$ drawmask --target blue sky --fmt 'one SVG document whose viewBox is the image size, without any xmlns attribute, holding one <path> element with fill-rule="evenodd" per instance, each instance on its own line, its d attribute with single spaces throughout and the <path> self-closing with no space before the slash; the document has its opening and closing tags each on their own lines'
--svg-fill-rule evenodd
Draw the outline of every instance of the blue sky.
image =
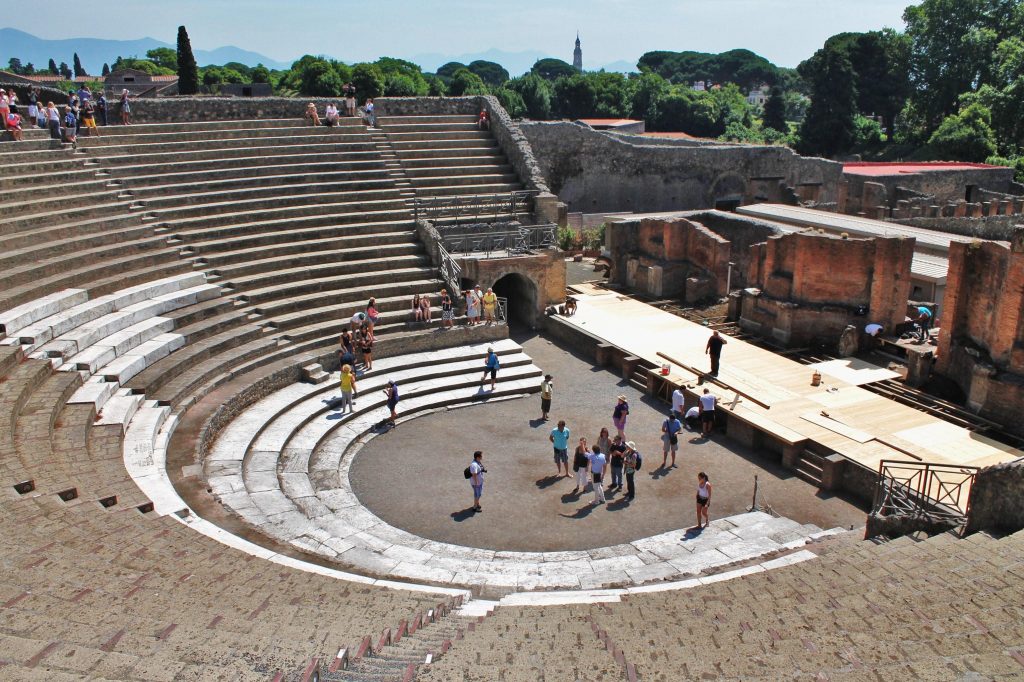
<svg viewBox="0 0 1024 682">
<path fill-rule="evenodd" d="M 539 51 L 571 61 L 572 42 L 578 29 L 583 42 L 585 64 L 592 67 L 621 60 L 633 62 L 644 52 L 654 49 L 720 51 L 745 46 L 782 66 L 793 66 L 812 54 L 831 34 L 902 26 L 901 14 L 911 0 L 694 0 L 657 2 L 646 0 L 517 0 L 508 3 L 489 0 L 426 1 L 422 0 L 161 0 L 124 0 L 114 3 L 90 3 L 71 12 L 44 4 L 29 4 L 4 16 L 9 26 L 49 39 L 84 37 L 119 39 L 150 37 L 174 43 L 177 25 L 184 23 L 197 50 L 233 45 L 288 61 L 306 53 L 331 55 L 347 62 L 371 60 L 383 55 L 410 58 L 426 54 L 460 55 L 495 48 L 506 52 Z"/>
</svg>

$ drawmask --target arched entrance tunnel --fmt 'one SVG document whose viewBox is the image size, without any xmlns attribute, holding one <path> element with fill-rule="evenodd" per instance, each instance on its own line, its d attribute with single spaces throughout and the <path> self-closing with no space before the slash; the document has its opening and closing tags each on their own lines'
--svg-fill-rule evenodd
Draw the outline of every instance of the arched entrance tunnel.
<svg viewBox="0 0 1024 682">
<path fill-rule="evenodd" d="M 499 278 L 492 287 L 497 296 L 506 298 L 508 302 L 508 319 L 510 327 L 524 327 L 533 328 L 536 324 L 538 304 L 538 290 L 535 282 L 519 273 L 510 273 Z"/>
</svg>

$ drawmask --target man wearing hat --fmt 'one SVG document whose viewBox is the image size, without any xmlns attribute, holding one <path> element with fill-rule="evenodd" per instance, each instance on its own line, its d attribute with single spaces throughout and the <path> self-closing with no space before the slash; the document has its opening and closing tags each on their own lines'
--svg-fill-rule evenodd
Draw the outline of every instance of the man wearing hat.
<svg viewBox="0 0 1024 682">
<path fill-rule="evenodd" d="M 635 496 L 635 489 L 634 478 L 635 472 L 640 470 L 642 463 L 642 459 L 640 454 L 636 449 L 636 444 L 632 441 L 628 441 L 623 459 L 623 471 L 625 475 L 627 488 L 627 493 L 624 498 L 631 501 Z"/>
</svg>

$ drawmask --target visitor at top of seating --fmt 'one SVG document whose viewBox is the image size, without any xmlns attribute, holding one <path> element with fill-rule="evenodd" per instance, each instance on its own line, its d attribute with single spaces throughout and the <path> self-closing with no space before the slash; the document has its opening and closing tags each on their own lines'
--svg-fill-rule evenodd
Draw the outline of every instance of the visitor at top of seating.
<svg viewBox="0 0 1024 682">
<path fill-rule="evenodd" d="M 346 115 L 352 117 L 356 117 L 356 91 L 354 85 L 351 83 L 347 83 L 343 88 L 343 92 L 345 105 Z"/>
<path fill-rule="evenodd" d="M 10 111 L 6 116 L 5 122 L 6 128 L 14 141 L 22 141 L 22 117 L 15 111 Z"/>
<path fill-rule="evenodd" d="M 482 108 L 478 116 L 478 128 L 481 130 L 489 130 L 490 123 L 488 111 Z"/>
<path fill-rule="evenodd" d="M 131 111 L 129 89 L 123 89 L 120 99 L 121 117 L 123 125 L 130 125 L 131 123 L 130 119 Z"/>
<path fill-rule="evenodd" d="M 314 102 L 309 102 L 304 115 L 306 119 L 310 121 L 312 125 L 317 126 L 321 124 L 319 116 L 317 112 L 316 106 Z"/>
<path fill-rule="evenodd" d="M 325 122 L 328 127 L 334 127 L 338 122 L 339 116 L 339 112 L 336 106 L 332 102 L 325 107 Z"/>
<path fill-rule="evenodd" d="M 374 103 L 372 98 L 368 98 L 364 105 L 364 117 L 368 125 L 372 127 L 376 127 L 377 122 L 376 120 Z"/>
<path fill-rule="evenodd" d="M 77 92 L 77 96 L 79 100 L 83 104 L 88 101 L 92 98 L 92 93 L 87 85 L 83 84 Z"/>
</svg>

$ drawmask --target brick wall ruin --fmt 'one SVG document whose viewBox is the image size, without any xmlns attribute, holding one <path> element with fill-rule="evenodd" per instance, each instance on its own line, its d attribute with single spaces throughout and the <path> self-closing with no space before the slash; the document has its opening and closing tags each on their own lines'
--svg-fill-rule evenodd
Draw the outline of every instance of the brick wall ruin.
<svg viewBox="0 0 1024 682">
<path fill-rule="evenodd" d="M 950 249 L 950 262 L 936 370 L 954 380 L 966 392 L 968 408 L 1004 424 L 1016 433 L 1024 433 L 1024 423 L 1020 418 L 1024 405 L 1024 226 L 1014 231 L 1010 245 L 997 242 L 953 243 Z"/>
<path fill-rule="evenodd" d="M 1013 181 L 1014 168 L 997 168 L 930 170 L 925 172 L 867 176 L 854 173 L 844 174 L 845 187 L 839 208 L 840 212 L 877 219 L 946 218 L 978 218 L 992 216 L 1021 215 L 1024 211 L 1024 187 Z"/>
<path fill-rule="evenodd" d="M 718 202 L 746 204 L 765 201 L 792 204 L 804 202 L 835 206 L 843 166 L 827 160 L 801 157 L 787 147 L 775 146 L 696 144 L 683 140 L 667 140 L 602 132 L 568 122 L 524 122 L 519 125 L 530 142 L 550 189 L 575 212 L 617 212 L 680 211 L 715 208 Z"/>
<path fill-rule="evenodd" d="M 609 223 L 606 229 L 606 247 L 612 258 L 611 279 L 632 289 L 660 297 L 679 298 L 689 303 L 726 295 L 731 284 L 732 289 L 745 287 L 751 244 L 761 242 L 777 230 L 767 223 L 718 211 L 691 212 L 680 218 L 631 220 Z M 734 262 L 730 276 L 729 262 Z"/>
<path fill-rule="evenodd" d="M 910 273 L 915 240 L 894 238 L 851 239 L 810 231 L 772 236 L 764 243 L 750 247 L 753 253 L 747 278 L 752 287 L 743 291 L 739 314 L 740 325 L 746 330 L 789 346 L 807 345 L 816 342 L 835 344 L 847 325 L 876 322 L 892 329 L 904 320 L 911 280 Z M 867 315 L 857 315 L 860 307 L 867 308 Z"/>
</svg>

